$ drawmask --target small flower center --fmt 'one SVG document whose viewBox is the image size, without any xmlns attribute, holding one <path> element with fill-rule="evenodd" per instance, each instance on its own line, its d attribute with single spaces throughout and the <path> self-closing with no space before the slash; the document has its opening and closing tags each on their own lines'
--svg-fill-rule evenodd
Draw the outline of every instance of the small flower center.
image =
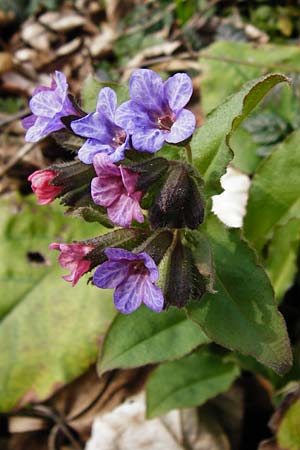
<svg viewBox="0 0 300 450">
<path fill-rule="evenodd" d="M 116 148 L 124 144 L 125 141 L 127 136 L 125 130 L 117 130 L 113 138 L 112 139 L 112 145 Z"/>
<path fill-rule="evenodd" d="M 134 261 L 130 264 L 130 268 L 129 271 L 131 275 L 134 274 L 146 275 L 149 274 L 149 271 L 145 266 L 143 261 L 136 260 L 138 261 Z"/>
<path fill-rule="evenodd" d="M 167 131 L 170 131 L 172 126 L 173 125 L 175 121 L 173 117 L 169 115 L 165 115 L 167 116 L 159 117 L 158 119 L 158 123 L 159 129 Z"/>
</svg>

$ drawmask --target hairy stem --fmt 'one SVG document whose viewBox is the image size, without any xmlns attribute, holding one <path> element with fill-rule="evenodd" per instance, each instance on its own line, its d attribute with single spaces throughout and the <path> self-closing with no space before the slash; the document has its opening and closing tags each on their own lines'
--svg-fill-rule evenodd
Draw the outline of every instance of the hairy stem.
<svg viewBox="0 0 300 450">
<path fill-rule="evenodd" d="M 186 144 L 185 148 L 186 158 L 188 162 L 192 165 L 193 164 L 193 160 L 191 147 L 189 143 L 187 144 Z"/>
</svg>

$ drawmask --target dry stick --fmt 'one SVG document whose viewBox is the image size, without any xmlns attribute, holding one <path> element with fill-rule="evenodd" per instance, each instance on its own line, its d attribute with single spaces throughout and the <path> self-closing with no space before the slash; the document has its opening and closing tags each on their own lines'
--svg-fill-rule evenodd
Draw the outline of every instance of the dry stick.
<svg viewBox="0 0 300 450">
<path fill-rule="evenodd" d="M 266 64 L 254 62 L 247 60 L 239 60 L 234 58 L 209 55 L 204 53 L 200 52 L 198 52 L 199 57 L 204 59 L 220 61 L 220 62 L 233 63 L 237 64 L 244 65 L 261 68 L 266 69 L 266 68 L 271 69 L 277 69 L 295 73 L 300 73 L 300 70 L 295 67 L 283 64 Z"/>
<path fill-rule="evenodd" d="M 15 114 L 7 116 L 0 120 L 0 126 L 3 126 L 8 124 L 16 120 L 18 120 L 29 114 L 31 112 L 29 108 L 26 108 L 22 110 L 15 113 Z"/>
<path fill-rule="evenodd" d="M 53 409 L 44 405 L 37 405 L 33 407 L 33 410 L 39 412 L 43 414 L 48 418 L 48 417 L 53 420 L 53 421 L 61 430 L 69 440 L 69 441 L 72 445 L 74 449 L 75 450 L 83 450 L 83 447 L 81 445 L 75 438 L 70 431 L 67 424 L 62 416 L 54 411 Z"/>
<path fill-rule="evenodd" d="M 196 52 L 193 56 L 209 60 L 213 60 L 227 63 L 243 65 L 265 69 L 272 69 L 276 70 L 276 69 L 299 74 L 300 70 L 295 67 L 283 64 L 268 64 L 258 63 L 247 60 L 240 60 L 232 58 L 226 57 L 209 55 L 201 52 Z M 192 62 L 190 53 L 184 53 L 180 55 L 175 55 L 158 57 L 149 59 L 145 61 L 144 65 L 152 65 L 157 64 L 175 59 L 183 60 L 190 59 Z M 128 68 L 132 68 L 134 67 L 129 65 Z"/>
<path fill-rule="evenodd" d="M 36 142 L 34 143 L 27 143 L 19 149 L 19 150 L 8 162 L 0 171 L 0 178 L 20 160 L 34 148 L 37 144 Z"/>
<path fill-rule="evenodd" d="M 124 29 L 126 30 L 122 34 L 127 36 L 135 33 L 139 31 L 142 31 L 150 27 L 158 22 L 164 18 L 165 14 L 171 12 L 176 8 L 176 4 L 171 4 L 163 11 L 159 12 L 146 22 L 138 25 L 136 25 L 130 28 Z"/>
</svg>

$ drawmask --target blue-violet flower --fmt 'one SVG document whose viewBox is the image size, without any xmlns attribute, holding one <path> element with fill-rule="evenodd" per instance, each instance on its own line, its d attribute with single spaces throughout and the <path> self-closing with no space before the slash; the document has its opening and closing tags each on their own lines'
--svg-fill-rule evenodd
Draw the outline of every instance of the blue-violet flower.
<svg viewBox="0 0 300 450">
<path fill-rule="evenodd" d="M 59 71 L 55 71 L 55 75 L 52 79 L 51 87 L 41 86 L 36 88 L 29 103 L 30 108 L 33 114 L 24 118 L 22 121 L 23 128 L 27 129 L 25 140 L 29 142 L 37 142 L 43 137 L 52 132 L 57 131 L 66 127 L 60 119 L 65 116 L 74 115 L 79 115 L 68 96 L 68 86 L 65 75 Z"/>
<path fill-rule="evenodd" d="M 116 309 L 123 314 L 128 314 L 134 311 L 143 303 L 155 312 L 162 312 L 164 302 L 162 290 L 155 284 L 159 277 L 159 271 L 153 259 L 145 252 L 136 254 L 126 250 L 118 248 L 107 248 L 105 251 L 108 260 L 99 266 L 94 273 L 93 280 L 94 285 L 100 288 L 116 288 L 114 294 L 114 301 Z"/>
<path fill-rule="evenodd" d="M 96 153 L 104 153 L 108 154 L 112 162 L 116 162 L 123 159 L 125 150 L 130 148 L 129 141 L 129 136 L 126 130 L 126 123 L 122 128 L 116 119 L 118 110 L 117 105 L 117 97 L 114 91 L 110 87 L 106 87 L 100 90 L 97 101 L 96 112 L 91 113 L 80 119 L 72 122 L 71 127 L 75 133 L 88 139 L 79 150 L 78 157 L 84 163 L 91 164 Z"/>
<path fill-rule="evenodd" d="M 139 203 L 142 196 L 142 191 L 135 191 L 135 186 L 139 175 L 121 166 L 114 165 L 107 154 L 97 154 L 94 158 L 93 163 L 97 176 L 91 181 L 91 194 L 94 202 L 99 205 L 106 207 L 109 219 L 116 225 L 124 227 L 129 227 L 134 219 L 141 224 L 145 220 Z"/>
<path fill-rule="evenodd" d="M 183 73 L 177 73 L 164 82 L 159 75 L 151 70 L 145 69 L 137 69 L 132 73 L 129 84 L 129 90 L 131 99 L 119 106 L 116 116 L 119 125 L 125 127 L 132 136 L 132 142 L 135 149 L 141 151 L 156 152 L 162 147 L 165 141 L 169 143 L 178 143 L 190 137 L 194 132 L 196 123 L 194 114 L 190 111 L 184 108 L 190 99 L 192 92 L 192 82 L 189 76 Z"/>
</svg>

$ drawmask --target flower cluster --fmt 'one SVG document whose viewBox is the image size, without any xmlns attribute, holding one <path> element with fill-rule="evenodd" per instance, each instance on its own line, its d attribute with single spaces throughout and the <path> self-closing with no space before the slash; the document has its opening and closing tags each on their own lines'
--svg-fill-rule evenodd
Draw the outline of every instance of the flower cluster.
<svg viewBox="0 0 300 450">
<path fill-rule="evenodd" d="M 194 114 L 185 108 L 192 95 L 192 81 L 185 73 L 178 73 L 165 81 L 155 72 L 143 68 L 133 71 L 129 84 L 130 99 L 118 106 L 116 93 L 108 86 L 99 91 L 95 112 L 87 113 L 81 110 L 68 92 L 68 85 L 64 75 L 56 71 L 50 87 L 38 87 L 29 103 L 33 114 L 22 121 L 27 130 L 25 139 L 34 142 L 53 132 L 59 133 L 61 129 L 80 137 L 76 160 L 69 163 L 53 165 L 47 169 L 34 172 L 28 178 L 40 204 L 47 204 L 60 197 L 61 203 L 69 207 L 69 211 L 79 211 L 85 219 L 89 213 L 108 228 L 115 225 L 121 228 L 100 237 L 71 244 L 52 243 L 49 248 L 60 251 L 59 264 L 71 272 L 63 278 L 75 285 L 82 275 L 94 269 L 93 284 L 100 288 L 115 288 L 114 299 L 116 309 L 124 314 L 131 313 L 143 303 L 152 310 L 159 312 L 170 305 L 183 306 L 195 293 L 195 278 L 203 287 L 203 277 L 186 247 L 184 229 L 196 229 L 203 220 L 204 204 L 200 191 L 202 181 L 194 168 L 184 161 L 172 161 L 153 155 L 164 147 L 164 143 L 184 145 L 194 132 L 196 123 Z M 196 289 L 199 298 L 206 289 Z M 191 270 L 192 276 L 187 275 L 187 267 Z"/>
</svg>

